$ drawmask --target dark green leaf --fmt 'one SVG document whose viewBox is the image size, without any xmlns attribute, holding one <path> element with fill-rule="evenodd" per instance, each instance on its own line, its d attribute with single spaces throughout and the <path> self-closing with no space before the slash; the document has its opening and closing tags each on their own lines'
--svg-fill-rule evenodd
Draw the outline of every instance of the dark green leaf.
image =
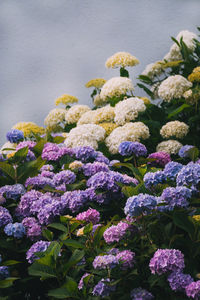
<svg viewBox="0 0 200 300">
<path fill-rule="evenodd" d="M 79 299 L 78 297 L 73 295 L 72 293 L 68 292 L 66 288 L 60 288 L 52 290 L 51 289 L 48 293 L 48 296 L 53 297 L 57 299 L 66 299 L 68 298 Z"/>
<path fill-rule="evenodd" d="M 76 248 L 79 249 L 77 248 L 83 249 L 84 247 L 85 246 L 80 243 L 76 241 L 71 239 L 67 239 L 67 240 L 62 241 L 64 245 L 66 245 L 68 247 Z"/>
<path fill-rule="evenodd" d="M 3 280 L 0 280 L 0 288 L 7 288 L 13 285 L 13 282 L 18 279 L 20 278 L 14 277 L 9 277 Z"/>
<path fill-rule="evenodd" d="M 15 179 L 15 169 L 9 164 L 5 162 L 0 162 L 0 169 L 5 173 L 11 177 L 13 179 Z"/>
<path fill-rule="evenodd" d="M 167 118 L 169 119 L 175 116 L 187 108 L 190 108 L 191 106 L 185 103 L 183 104 L 179 107 L 169 114 Z"/>
<path fill-rule="evenodd" d="M 63 224 L 57 223 L 52 223 L 47 226 L 53 228 L 54 228 L 64 232 L 67 233 L 68 231 L 67 226 L 66 228 Z"/>
<path fill-rule="evenodd" d="M 56 277 L 56 274 L 53 268 L 49 267 L 50 266 L 40 264 L 36 261 L 28 268 L 29 274 L 30 275 L 43 277 L 44 279 L 49 278 Z"/>
</svg>

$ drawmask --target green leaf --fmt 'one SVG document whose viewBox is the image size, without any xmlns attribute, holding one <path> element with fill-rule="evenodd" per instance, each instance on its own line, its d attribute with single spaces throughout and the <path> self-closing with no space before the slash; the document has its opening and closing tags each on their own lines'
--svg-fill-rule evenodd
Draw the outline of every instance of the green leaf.
<svg viewBox="0 0 200 300">
<path fill-rule="evenodd" d="M 178 45 L 179 48 L 180 46 L 180 45 L 178 41 L 173 37 L 170 38 Z"/>
<path fill-rule="evenodd" d="M 14 265 L 22 263 L 22 262 L 14 260 L 8 260 L 1 263 L 2 266 L 7 266 Z"/>
<path fill-rule="evenodd" d="M 53 239 L 53 232 L 51 232 L 51 231 L 47 229 L 44 229 L 42 230 L 42 234 L 48 241 L 52 241 Z"/>
<path fill-rule="evenodd" d="M 0 162 L 0 169 L 10 177 L 13 179 L 15 179 L 15 169 L 9 164 L 5 162 Z"/>
<path fill-rule="evenodd" d="M 68 231 L 67 226 L 66 228 L 63 224 L 59 223 L 52 223 L 47 226 L 50 227 L 64 232 L 67 233 Z"/>
<path fill-rule="evenodd" d="M 74 279 L 68 276 L 66 277 L 67 281 L 63 286 L 64 287 L 68 290 L 67 291 L 73 294 L 74 294 L 76 293 L 78 289 L 78 285 Z"/>
<path fill-rule="evenodd" d="M 57 136 L 53 138 L 53 143 L 54 143 L 58 144 L 63 143 L 66 138 L 61 136 Z"/>
<path fill-rule="evenodd" d="M 125 68 L 121 67 L 120 70 L 120 75 L 121 77 L 125 77 L 129 78 L 129 73 Z"/>
<path fill-rule="evenodd" d="M 132 171 L 132 172 L 136 179 L 140 181 L 141 183 L 142 179 L 142 176 L 140 172 L 139 172 L 137 168 L 133 167 L 134 166 L 130 163 L 117 163 L 116 162 L 115 167 L 125 167 Z"/>
<path fill-rule="evenodd" d="M 38 276 L 39 276 L 45 279 L 47 278 L 51 278 L 56 277 L 56 274 L 53 268 L 49 267 L 50 266 L 39 264 L 36 260 L 28 269 L 29 275 Z"/>
<path fill-rule="evenodd" d="M 77 248 L 83 249 L 84 247 L 85 246 L 80 243 L 76 241 L 71 239 L 67 239 L 67 240 L 62 241 L 64 245 L 66 245 L 68 247 L 76 248 L 79 249 Z"/>
<path fill-rule="evenodd" d="M 13 282 L 18 279 L 20 278 L 14 277 L 9 277 L 3 280 L 0 280 L 0 288 L 7 288 L 13 285 Z"/>
<path fill-rule="evenodd" d="M 139 83 L 137 84 L 140 88 L 144 89 L 145 92 L 153 99 L 154 99 L 154 93 L 144 85 Z"/>
<path fill-rule="evenodd" d="M 181 112 L 187 108 L 190 108 L 191 106 L 185 103 L 183 104 L 179 107 L 170 113 L 167 117 L 169 119 L 173 117 Z"/>
<path fill-rule="evenodd" d="M 41 155 L 42 152 L 45 144 L 46 142 L 46 140 L 42 139 L 34 146 L 33 150 L 34 152 L 35 153 L 39 155 Z"/>
<path fill-rule="evenodd" d="M 24 148 L 18 150 L 15 154 L 12 159 L 16 162 L 19 163 L 24 160 L 25 160 L 28 153 L 28 147 L 24 147 Z"/>
<path fill-rule="evenodd" d="M 199 156 L 199 149 L 196 147 L 192 147 L 194 148 L 189 149 L 187 152 L 188 157 L 193 161 L 195 162 Z"/>
<path fill-rule="evenodd" d="M 93 224 L 91 223 L 90 223 L 85 226 L 83 232 L 84 230 L 84 234 L 90 233 L 91 232 L 93 228 Z"/>
<path fill-rule="evenodd" d="M 63 271 L 65 275 L 66 275 L 69 269 L 75 265 L 83 258 L 85 253 L 83 252 L 85 251 L 81 250 L 76 249 L 73 253 L 69 260 L 66 264 L 63 265 Z"/>
<path fill-rule="evenodd" d="M 53 297 L 57 299 L 65 299 L 70 298 L 79 299 L 78 297 L 69 292 L 68 292 L 66 288 L 59 288 L 57 289 L 51 290 L 48 292 L 48 296 Z"/>
<path fill-rule="evenodd" d="M 173 217 L 173 221 L 176 226 L 182 229 L 188 233 L 192 236 L 194 234 L 195 230 L 194 224 L 190 220 L 187 214 L 187 213 L 180 211 L 182 212 L 174 212 Z"/>
<path fill-rule="evenodd" d="M 152 83 L 152 81 L 148 76 L 144 75 L 139 75 L 138 78 L 140 80 L 147 84 L 151 85 Z"/>
</svg>

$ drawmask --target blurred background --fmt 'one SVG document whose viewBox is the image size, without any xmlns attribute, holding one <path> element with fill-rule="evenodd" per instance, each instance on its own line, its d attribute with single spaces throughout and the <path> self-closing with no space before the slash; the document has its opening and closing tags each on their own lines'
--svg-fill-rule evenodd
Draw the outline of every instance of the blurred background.
<svg viewBox="0 0 200 300">
<path fill-rule="evenodd" d="M 44 118 L 54 106 L 54 100 L 65 93 L 73 95 L 79 98 L 79 104 L 93 105 L 90 98 L 91 90 L 84 87 L 85 83 L 91 79 L 99 77 L 106 79 L 119 75 L 118 69 L 110 70 L 105 68 L 105 62 L 108 57 L 119 51 L 126 51 L 137 57 L 140 61 L 139 65 L 131 69 L 130 74 L 135 84 L 137 76 L 142 72 L 146 65 L 162 58 L 168 51 L 172 43 L 170 36 L 175 36 L 182 30 L 188 30 L 197 33 L 196 27 L 200 25 L 200 0 L 100 0 L 0 0 L 0 146 L 6 141 L 6 132 L 16 123 L 22 121 L 31 121 L 43 126 Z M 138 95 L 144 95 L 143 91 L 136 90 Z"/>
</svg>

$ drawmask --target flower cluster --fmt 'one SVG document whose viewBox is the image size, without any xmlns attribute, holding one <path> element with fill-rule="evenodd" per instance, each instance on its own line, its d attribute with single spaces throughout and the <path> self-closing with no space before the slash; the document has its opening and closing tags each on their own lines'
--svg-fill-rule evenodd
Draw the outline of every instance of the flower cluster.
<svg viewBox="0 0 200 300">
<path fill-rule="evenodd" d="M 99 89 L 106 83 L 106 80 L 102 78 L 96 78 L 92 79 L 85 84 L 85 87 L 89 88 L 92 87 Z"/>
<path fill-rule="evenodd" d="M 99 162 L 94 162 L 92 163 L 88 163 L 84 165 L 83 165 L 82 169 L 85 176 L 89 177 L 94 175 L 99 172 L 103 171 L 104 172 L 108 172 L 109 170 L 108 166 L 107 165 L 107 164 Z"/>
<path fill-rule="evenodd" d="M 159 184 L 161 184 L 165 182 L 166 181 L 166 177 L 163 171 L 158 171 L 156 172 L 149 172 L 145 174 L 144 179 L 143 177 L 144 183 L 146 188 L 150 189 L 155 186 Z"/>
<path fill-rule="evenodd" d="M 72 106 L 69 110 L 68 109 L 65 115 L 65 119 L 68 124 L 72 124 L 77 123 L 81 116 L 86 112 L 90 110 L 90 108 L 86 105 L 74 105 L 76 106 Z"/>
<path fill-rule="evenodd" d="M 111 269 L 115 267 L 119 264 L 119 261 L 115 255 L 107 254 L 109 255 L 96 256 L 93 262 L 93 267 L 96 269 L 105 269 L 109 268 Z"/>
<path fill-rule="evenodd" d="M 141 287 L 137 288 L 136 288 L 131 291 L 131 300 L 150 300 L 154 298 L 152 294 L 146 290 L 141 288 Z"/>
<path fill-rule="evenodd" d="M 91 222 L 93 224 L 97 224 L 100 220 L 100 213 L 95 209 L 89 208 L 88 210 L 78 214 L 76 217 L 77 220 L 84 221 L 88 223 Z"/>
<path fill-rule="evenodd" d="M 186 293 L 187 296 L 190 297 L 195 298 L 193 299 L 198 299 L 200 296 L 200 280 L 199 280 L 195 282 L 192 282 L 188 285 L 187 285 L 185 289 Z"/>
<path fill-rule="evenodd" d="M 50 130 L 56 130 L 58 125 L 64 122 L 65 118 L 66 110 L 61 108 L 54 108 L 56 109 L 52 109 L 47 116 L 44 121 L 44 123 L 48 128 Z"/>
<path fill-rule="evenodd" d="M 126 141 L 124 142 L 122 142 L 119 147 L 119 153 L 123 156 L 128 156 L 135 155 L 136 157 L 145 156 L 147 155 L 147 151 L 146 147 L 142 144 L 138 142 L 134 142 Z"/>
<path fill-rule="evenodd" d="M 12 143 L 17 143 L 22 140 L 24 139 L 24 134 L 21 130 L 15 129 L 10 130 L 12 131 L 7 132 L 6 136 L 8 141 Z"/>
<path fill-rule="evenodd" d="M 157 145 L 156 150 L 158 152 L 162 151 L 163 152 L 167 152 L 169 154 L 177 154 L 180 149 L 183 145 L 179 142 L 175 140 L 167 140 L 162 142 Z"/>
<path fill-rule="evenodd" d="M 178 153 L 178 154 L 181 158 L 185 158 L 189 157 L 189 151 L 195 147 L 191 145 L 185 145 L 182 147 L 181 148 Z"/>
<path fill-rule="evenodd" d="M 34 135 L 32 134 L 39 135 L 44 134 L 45 130 L 44 128 L 39 126 L 33 122 L 20 122 L 16 124 L 13 127 L 13 129 L 17 129 L 22 131 L 24 135 L 24 137 L 28 137 Z"/>
<path fill-rule="evenodd" d="M 108 245 L 109 244 L 114 242 L 118 242 L 122 239 L 123 239 L 127 232 L 130 227 L 130 225 L 128 223 L 121 221 L 116 225 L 113 225 L 106 229 L 103 235 L 104 239 Z"/>
<path fill-rule="evenodd" d="M 110 293 L 115 291 L 116 287 L 116 285 L 109 285 L 106 283 L 110 283 L 110 279 L 108 278 L 104 279 L 101 279 L 98 283 L 94 288 L 92 292 L 93 295 L 95 296 L 99 296 L 103 298 L 103 297 L 107 297 L 111 294 Z"/>
<path fill-rule="evenodd" d="M 131 67 L 136 65 L 139 64 L 139 60 L 134 56 L 127 52 L 118 52 L 108 58 L 105 64 L 107 68 L 112 68 L 123 67 L 131 66 Z"/>
<path fill-rule="evenodd" d="M 11 236 L 15 236 L 13 237 L 20 239 L 18 238 L 22 238 L 25 234 L 25 228 L 22 223 L 17 223 L 18 222 L 14 223 L 9 223 L 5 226 L 4 231 L 7 234 L 5 235 Z"/>
<path fill-rule="evenodd" d="M 0 188 L 0 194 L 5 195 L 6 198 L 9 199 L 17 200 L 18 199 L 24 194 L 25 194 L 26 191 L 23 185 L 21 184 L 16 184 L 12 185 L 6 185 Z"/>
<path fill-rule="evenodd" d="M 141 215 L 151 213 L 154 208 L 155 210 L 156 204 L 157 206 L 157 201 L 156 197 L 147 194 L 143 194 L 141 193 L 136 196 L 129 197 L 127 200 L 124 210 L 125 214 L 132 217 L 136 217 Z"/>
<path fill-rule="evenodd" d="M 33 263 L 34 261 L 35 260 L 39 258 L 37 255 L 34 254 L 37 252 L 45 252 L 49 246 L 50 244 L 50 242 L 40 240 L 40 241 L 37 242 L 33 244 L 27 252 L 26 255 L 26 259 L 27 259 L 29 263 Z"/>
<path fill-rule="evenodd" d="M 149 164 L 151 164 L 153 166 L 158 166 L 163 167 L 171 161 L 171 158 L 169 154 L 165 152 L 160 151 L 160 152 L 151 153 L 148 157 L 149 158 L 154 160 L 152 161 L 150 161 Z"/>
<path fill-rule="evenodd" d="M 161 128 L 160 133 L 163 138 L 167 139 L 171 137 L 175 137 L 179 139 L 181 139 L 187 135 L 189 128 L 190 127 L 183 122 L 177 121 L 171 121 L 166 124 Z"/>
<path fill-rule="evenodd" d="M 179 172 L 183 167 L 183 165 L 177 162 L 172 161 L 166 164 L 164 169 L 163 171 L 166 177 L 167 177 L 172 180 L 174 180 L 178 174 Z"/>
<path fill-rule="evenodd" d="M 55 104 L 57 105 L 61 103 L 65 105 L 68 105 L 70 103 L 74 103 L 78 102 L 78 98 L 74 96 L 66 94 L 64 94 L 55 100 Z"/>
<path fill-rule="evenodd" d="M 166 204 L 165 208 L 166 208 L 173 211 L 174 207 L 187 207 L 189 206 L 189 202 L 186 200 L 189 200 L 191 198 L 192 194 L 191 190 L 185 187 L 181 186 L 179 187 L 169 187 L 163 190 L 161 197 L 161 198 Z"/>
<path fill-rule="evenodd" d="M 183 274 L 182 271 L 175 271 L 177 272 L 173 272 L 169 275 L 167 280 L 168 280 L 170 286 L 173 291 L 181 291 L 183 292 L 187 286 L 193 282 L 193 281 L 192 277 L 188 274 Z"/>
</svg>

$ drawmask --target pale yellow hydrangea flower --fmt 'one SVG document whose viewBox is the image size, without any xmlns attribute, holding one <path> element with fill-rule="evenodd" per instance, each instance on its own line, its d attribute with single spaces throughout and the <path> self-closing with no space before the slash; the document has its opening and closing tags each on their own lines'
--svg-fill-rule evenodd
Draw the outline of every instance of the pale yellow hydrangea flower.
<svg viewBox="0 0 200 300">
<path fill-rule="evenodd" d="M 96 79 L 92 79 L 85 84 L 85 87 L 88 88 L 93 87 L 97 88 L 101 88 L 106 82 L 106 80 L 102 78 L 94 78 Z"/>
<path fill-rule="evenodd" d="M 192 73 L 188 76 L 188 80 L 191 82 L 200 82 L 200 67 L 195 67 L 197 68 L 194 68 Z"/>
<path fill-rule="evenodd" d="M 45 129 L 44 128 L 39 126 L 33 122 L 20 122 L 16 124 L 11 128 L 20 130 L 24 133 L 24 137 L 27 137 L 32 135 L 33 134 L 37 134 L 41 135 L 45 133 Z"/>
<path fill-rule="evenodd" d="M 66 94 L 64 94 L 55 100 L 55 104 L 57 105 L 61 103 L 66 105 L 70 103 L 74 103 L 78 102 L 78 98 L 74 96 Z"/>
<path fill-rule="evenodd" d="M 171 137 L 175 137 L 179 139 L 181 139 L 187 135 L 189 130 L 189 126 L 183 122 L 177 121 L 172 121 L 167 123 L 161 128 L 160 133 L 162 137 L 167 139 Z"/>
<path fill-rule="evenodd" d="M 106 133 L 106 136 L 110 135 L 113 130 L 118 127 L 118 125 L 114 123 L 110 122 L 105 122 L 101 123 L 98 125 L 105 129 Z"/>
<path fill-rule="evenodd" d="M 139 60 L 134 56 L 127 52 L 118 52 L 108 58 L 105 64 L 106 67 L 109 68 L 113 68 L 122 67 L 124 68 L 128 66 L 134 66 L 138 64 L 139 64 Z"/>
<path fill-rule="evenodd" d="M 183 145 L 179 142 L 175 140 L 166 140 L 168 141 L 164 141 L 158 144 L 156 150 L 158 152 L 166 152 L 170 154 L 177 154 L 180 149 Z"/>
<path fill-rule="evenodd" d="M 84 164 L 80 161 L 76 160 L 75 161 L 69 164 L 69 168 L 72 170 L 76 170 L 82 167 L 83 165 Z"/>
<path fill-rule="evenodd" d="M 81 116 L 86 112 L 92 110 L 88 107 L 90 106 L 84 105 L 76 105 L 74 106 L 73 106 L 66 112 L 65 117 L 66 122 L 69 124 L 77 123 Z"/>
<path fill-rule="evenodd" d="M 200 215 L 195 215 L 191 217 L 197 222 L 200 223 Z"/>
<path fill-rule="evenodd" d="M 111 105 L 107 105 L 103 107 L 96 110 L 95 109 L 94 122 L 97 124 L 104 122 L 109 122 L 113 120 L 114 120 L 115 115 L 115 111 L 114 107 L 109 106 Z"/>
</svg>

